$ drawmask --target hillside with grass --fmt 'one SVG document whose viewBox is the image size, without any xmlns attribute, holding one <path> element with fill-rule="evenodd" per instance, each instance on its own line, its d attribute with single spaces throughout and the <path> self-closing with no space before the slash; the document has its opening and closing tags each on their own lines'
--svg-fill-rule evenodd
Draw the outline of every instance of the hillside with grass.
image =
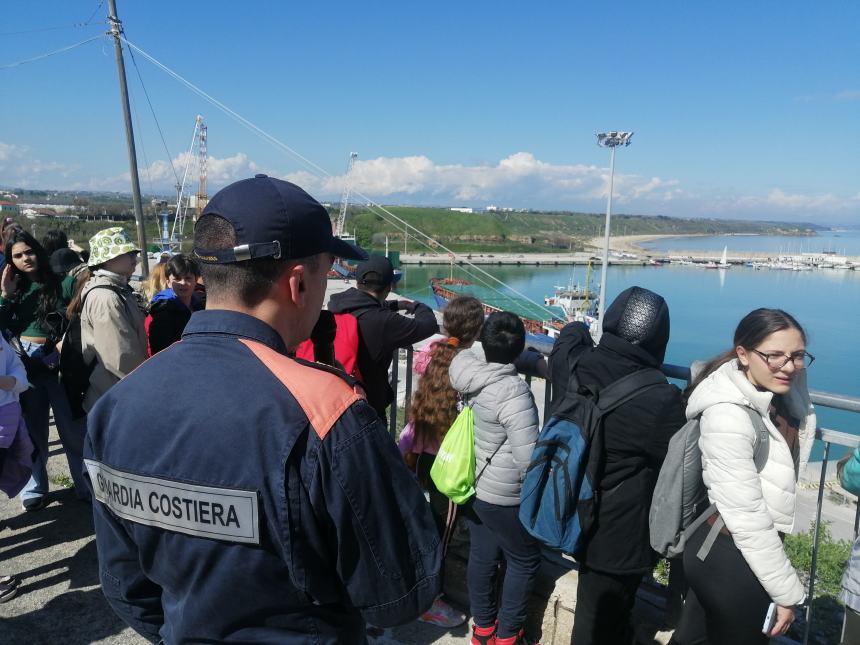
<svg viewBox="0 0 860 645">
<path fill-rule="evenodd" d="M 588 239 L 603 234 L 604 215 L 572 212 L 505 212 L 463 213 L 441 208 L 391 206 L 386 209 L 412 226 L 434 238 L 454 251 L 545 252 L 568 250 L 581 250 Z M 670 235 L 689 234 L 716 235 L 720 234 L 815 235 L 815 229 L 812 225 L 748 221 L 641 216 L 620 214 L 612 217 L 612 231 L 614 235 Z M 391 248 L 404 250 L 404 227 L 378 209 L 353 208 L 348 214 L 345 229 L 355 233 L 358 243 L 364 247 L 378 249 L 384 247 L 386 235 Z M 409 251 L 420 252 L 431 250 L 426 245 L 416 240 L 411 231 L 405 245 Z"/>
</svg>

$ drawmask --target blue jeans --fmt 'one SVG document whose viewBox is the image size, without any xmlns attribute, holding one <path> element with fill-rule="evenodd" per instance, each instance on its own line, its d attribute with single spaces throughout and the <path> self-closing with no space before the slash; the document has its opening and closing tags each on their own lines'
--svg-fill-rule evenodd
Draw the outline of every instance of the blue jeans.
<svg viewBox="0 0 860 645">
<path fill-rule="evenodd" d="M 86 433 L 86 417 L 78 420 L 74 420 L 64 389 L 59 381 L 58 375 L 55 371 L 33 375 L 28 375 L 32 388 L 21 394 L 20 398 L 24 419 L 31 439 L 36 449 L 32 475 L 20 496 L 22 500 L 40 497 L 49 492 L 49 484 L 46 466 L 49 454 L 49 411 L 53 410 L 57 430 L 67 458 L 76 493 L 80 499 L 89 499 L 89 494 L 83 479 L 83 463 L 82 458 L 84 437 Z M 30 358 L 41 358 L 41 346 L 21 341 Z"/>
<path fill-rule="evenodd" d="M 519 506 L 498 506 L 475 499 L 472 508 L 479 522 L 468 515 L 470 532 L 470 550 L 467 572 L 470 607 L 476 625 L 482 627 L 491 626 L 498 617 L 497 635 L 502 639 L 518 634 L 525 621 L 528 603 L 541 560 L 540 546 L 525 530 L 518 518 Z M 502 588 L 501 606 L 497 608 L 495 586 L 498 569 L 503 558 L 507 562 L 507 568 Z"/>
</svg>

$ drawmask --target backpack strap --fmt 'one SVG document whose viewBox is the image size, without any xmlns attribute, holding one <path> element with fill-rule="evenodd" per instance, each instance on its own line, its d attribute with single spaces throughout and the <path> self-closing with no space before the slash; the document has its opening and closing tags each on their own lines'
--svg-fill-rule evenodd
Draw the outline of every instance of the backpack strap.
<svg viewBox="0 0 860 645">
<path fill-rule="evenodd" d="M 602 415 L 606 415 L 611 411 L 646 391 L 667 383 L 665 376 L 658 370 L 654 368 L 648 368 L 643 370 L 639 370 L 623 377 L 609 384 L 598 392 L 596 400 L 596 406 Z"/>
<path fill-rule="evenodd" d="M 756 433 L 755 438 L 753 459 L 757 472 L 761 472 L 768 460 L 770 440 L 768 431 L 758 411 L 745 405 L 740 405 L 748 414 Z M 696 557 L 701 561 L 705 560 L 713 545 L 720 531 L 725 525 L 724 519 L 719 514 L 698 551 Z M 716 504 L 711 504 L 702 514 L 687 527 L 685 534 L 690 535 L 717 511 Z"/>
</svg>

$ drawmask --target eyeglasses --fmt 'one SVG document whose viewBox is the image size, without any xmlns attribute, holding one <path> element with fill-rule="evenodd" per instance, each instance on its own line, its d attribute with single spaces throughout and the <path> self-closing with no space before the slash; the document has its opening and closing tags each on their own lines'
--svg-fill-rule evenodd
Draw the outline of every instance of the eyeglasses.
<svg viewBox="0 0 860 645">
<path fill-rule="evenodd" d="M 766 353 L 758 350 L 753 349 L 751 350 L 765 360 L 770 370 L 776 372 L 783 368 L 789 361 L 793 362 L 795 369 L 804 369 L 810 366 L 815 359 L 813 355 L 805 351 L 796 352 L 792 354 L 788 355 L 781 352 L 770 352 Z"/>
</svg>

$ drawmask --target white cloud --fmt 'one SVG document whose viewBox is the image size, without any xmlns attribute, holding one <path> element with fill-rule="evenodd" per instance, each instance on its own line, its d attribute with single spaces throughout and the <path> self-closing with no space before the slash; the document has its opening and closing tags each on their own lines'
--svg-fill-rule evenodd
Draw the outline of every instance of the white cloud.
<svg viewBox="0 0 860 645">
<path fill-rule="evenodd" d="M 187 152 L 183 152 L 173 159 L 173 169 L 167 161 L 158 160 L 145 167 L 140 167 L 138 172 L 143 192 L 150 190 L 172 192 L 177 176 L 181 182 L 187 164 L 190 158 L 188 179 L 191 192 L 195 192 L 199 174 L 197 159 Z M 207 162 L 207 180 L 209 185 L 219 187 L 240 179 L 249 177 L 261 171 L 259 166 L 244 153 L 240 152 L 230 157 L 220 158 L 209 156 Z M 86 186 L 90 190 L 130 191 L 130 172 L 126 172 L 104 179 L 92 179 Z"/>
<path fill-rule="evenodd" d="M 837 93 L 834 98 L 838 101 L 860 101 L 860 89 L 851 89 L 853 90 L 848 90 Z"/>
<path fill-rule="evenodd" d="M 54 177 L 68 178 L 78 167 L 54 161 L 43 161 L 34 157 L 28 147 L 15 144 L 0 142 L 0 182 L 14 186 L 27 187 L 43 187 L 46 181 L 52 182 Z"/>
<path fill-rule="evenodd" d="M 437 164 L 425 156 L 356 160 L 351 179 L 353 191 L 375 198 L 422 200 L 426 203 L 465 203 L 477 205 L 493 202 L 520 207 L 580 208 L 582 203 L 605 199 L 608 185 L 608 169 L 582 164 L 556 165 L 541 161 L 528 152 L 518 152 L 493 164 L 468 165 L 458 164 Z M 660 200 L 668 188 L 677 192 L 678 181 L 616 173 L 614 194 L 620 204 L 633 200 Z M 334 199 L 341 194 L 346 176 L 317 177 L 301 170 L 286 177 L 317 195 Z"/>
</svg>

